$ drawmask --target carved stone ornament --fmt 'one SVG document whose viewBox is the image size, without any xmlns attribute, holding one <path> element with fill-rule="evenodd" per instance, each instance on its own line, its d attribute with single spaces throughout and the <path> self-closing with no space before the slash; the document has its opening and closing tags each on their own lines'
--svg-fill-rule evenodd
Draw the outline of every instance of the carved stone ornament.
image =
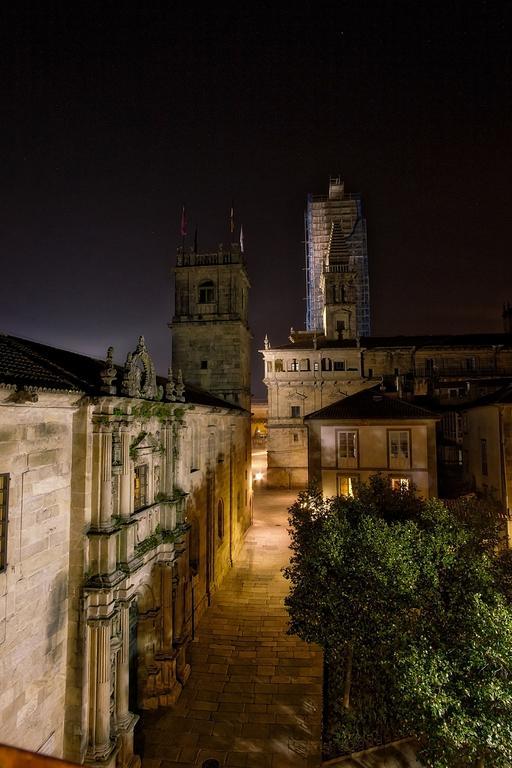
<svg viewBox="0 0 512 768">
<path fill-rule="evenodd" d="M 115 394 L 116 389 L 114 383 L 117 376 L 117 371 L 113 363 L 113 348 L 111 345 L 107 351 L 107 355 L 105 367 L 101 372 L 100 375 L 102 382 L 101 391 L 110 394 Z"/>
<path fill-rule="evenodd" d="M 270 343 L 268 337 L 268 336 L 266 333 L 264 340 L 264 348 L 266 349 L 270 349 Z"/>
<path fill-rule="evenodd" d="M 184 383 L 181 369 L 179 369 L 176 384 L 176 400 L 181 401 L 185 401 L 184 393 L 185 387 Z"/>
<path fill-rule="evenodd" d="M 291 392 L 286 396 L 288 400 L 303 399 L 301 400 L 307 399 L 308 395 L 304 392 L 300 392 L 299 390 L 296 390 Z"/>
<path fill-rule="evenodd" d="M 132 397 L 138 397 L 146 399 L 160 400 L 163 394 L 162 387 L 158 387 L 156 383 L 156 375 L 154 365 L 145 346 L 144 336 L 140 336 L 136 350 L 132 353 L 128 353 L 123 375 L 122 388 L 122 394 Z"/>
<path fill-rule="evenodd" d="M 176 401 L 176 389 L 171 366 L 168 369 L 168 375 L 167 382 L 165 386 L 165 394 L 168 401 Z"/>
</svg>

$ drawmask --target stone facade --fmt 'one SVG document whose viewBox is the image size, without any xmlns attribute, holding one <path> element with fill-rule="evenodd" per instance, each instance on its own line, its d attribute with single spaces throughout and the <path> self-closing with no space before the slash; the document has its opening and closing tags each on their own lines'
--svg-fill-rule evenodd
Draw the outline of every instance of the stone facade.
<svg viewBox="0 0 512 768">
<path fill-rule="evenodd" d="M 251 519 L 250 413 L 206 393 L 186 388 L 180 373 L 158 382 L 142 337 L 124 367 L 114 366 L 110 349 L 106 363 L 6 336 L 0 340 L 2 359 L 0 393 L 0 481 L 9 494 L 1 493 L 0 533 L 7 531 L 5 554 L 0 562 L 0 741 L 97 766 L 137 766 L 133 743 L 138 710 L 169 705 L 176 701 L 189 675 L 188 647 L 199 619 L 238 550 Z"/>
<path fill-rule="evenodd" d="M 308 478 L 307 438 L 304 416 L 357 392 L 379 384 L 401 397 L 441 411 L 444 415 L 438 437 L 442 479 L 446 487 L 459 483 L 462 472 L 462 461 L 452 435 L 458 412 L 469 402 L 488 392 L 492 392 L 512 379 L 512 336 L 508 334 L 486 334 L 457 336 L 364 338 L 353 340 L 335 340 L 323 335 L 291 330 L 289 344 L 273 348 L 267 338 L 262 353 L 265 370 L 264 382 L 268 391 L 268 484 L 272 487 L 304 487 Z M 457 435 L 460 448 L 463 435 Z"/>
<path fill-rule="evenodd" d="M 182 370 L 184 378 L 188 383 L 202 388 L 224 399 L 250 410 L 250 353 L 251 335 L 248 324 L 248 300 L 249 282 L 242 252 L 238 244 L 234 244 L 227 250 L 220 246 L 217 252 L 201 253 L 179 249 L 175 271 L 175 313 L 172 321 L 173 355 L 174 365 Z"/>
<path fill-rule="evenodd" d="M 436 415 L 393 396 L 383 394 L 377 387 L 346 398 L 306 417 L 309 435 L 308 454 L 309 478 L 318 482 L 324 496 L 352 495 L 358 484 L 368 482 L 371 476 L 377 474 L 388 477 L 393 488 L 415 488 L 422 498 L 437 497 L 436 421 L 440 420 Z"/>
</svg>

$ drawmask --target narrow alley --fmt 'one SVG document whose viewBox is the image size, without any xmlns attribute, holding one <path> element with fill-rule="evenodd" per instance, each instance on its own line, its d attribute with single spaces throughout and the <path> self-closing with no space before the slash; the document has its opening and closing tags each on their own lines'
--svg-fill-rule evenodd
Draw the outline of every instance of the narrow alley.
<svg viewBox="0 0 512 768">
<path fill-rule="evenodd" d="M 322 662 L 320 650 L 286 634 L 287 615 L 282 601 L 289 587 L 280 570 L 289 560 L 287 525 L 287 509 L 296 497 L 292 492 L 259 491 L 255 493 L 254 525 L 248 532 L 243 549 L 197 629 L 197 636 L 191 647 L 191 676 L 177 704 L 170 709 L 144 713 L 141 730 L 143 734 L 143 768 L 184 768 L 203 765 L 207 760 L 217 760 L 220 766 L 271 768 L 290 766 L 308 768 L 320 765 Z"/>
</svg>

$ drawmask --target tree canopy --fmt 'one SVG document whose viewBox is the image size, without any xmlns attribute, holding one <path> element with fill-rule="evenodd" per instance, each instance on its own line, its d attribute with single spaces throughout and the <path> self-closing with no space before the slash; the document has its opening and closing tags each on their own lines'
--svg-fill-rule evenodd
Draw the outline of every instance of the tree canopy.
<svg viewBox="0 0 512 768">
<path fill-rule="evenodd" d="M 403 736 L 415 736 L 421 745 L 420 756 L 426 766 L 452 768 L 480 761 L 499 768 L 512 765 L 512 611 L 509 600 L 510 556 L 499 554 L 497 517 L 465 504 L 454 512 L 438 500 L 421 500 L 410 490 L 392 491 L 385 479 L 375 475 L 368 486 L 362 485 L 353 497 L 338 497 L 326 500 L 313 488 L 301 494 L 290 510 L 292 559 L 285 573 L 292 586 L 286 601 L 290 616 L 290 631 L 323 647 L 329 672 L 328 699 L 328 741 L 335 752 L 350 752 Z"/>
</svg>

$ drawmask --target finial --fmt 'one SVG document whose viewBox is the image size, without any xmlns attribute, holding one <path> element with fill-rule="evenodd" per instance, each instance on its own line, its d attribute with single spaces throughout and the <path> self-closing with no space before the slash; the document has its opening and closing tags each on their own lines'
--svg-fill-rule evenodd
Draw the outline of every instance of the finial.
<svg viewBox="0 0 512 768">
<path fill-rule="evenodd" d="M 117 371 L 113 363 L 113 346 L 108 346 L 105 368 L 101 371 L 100 375 L 102 382 L 101 391 L 110 394 L 115 394 L 116 388 L 113 384 L 117 376 Z"/>
<path fill-rule="evenodd" d="M 176 398 L 175 389 L 176 389 L 175 384 L 173 378 L 172 367 L 168 367 L 168 376 L 165 388 L 166 399 L 173 402 Z"/>
<path fill-rule="evenodd" d="M 266 335 L 265 333 L 264 343 L 264 347 L 266 350 L 270 349 L 270 344 L 267 333 Z"/>
<path fill-rule="evenodd" d="M 181 401 L 185 400 L 184 394 L 185 386 L 183 381 L 182 370 L 179 368 L 176 383 L 176 400 Z"/>
</svg>

